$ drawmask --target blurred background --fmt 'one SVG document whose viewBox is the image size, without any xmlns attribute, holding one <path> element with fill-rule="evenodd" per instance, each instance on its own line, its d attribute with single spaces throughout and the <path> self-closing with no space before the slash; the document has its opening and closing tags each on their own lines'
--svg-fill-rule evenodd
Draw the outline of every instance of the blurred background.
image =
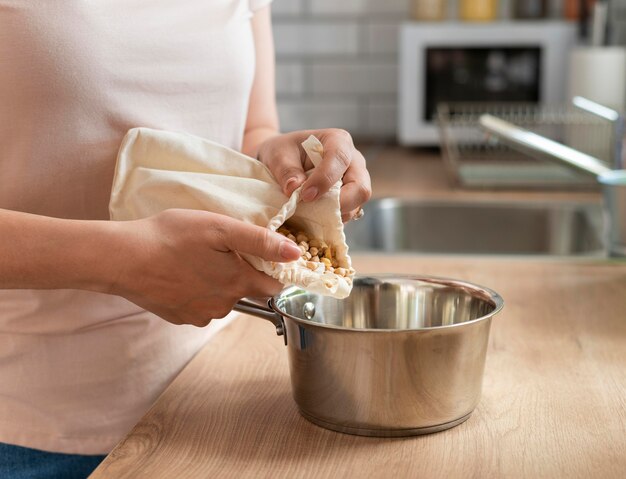
<svg viewBox="0 0 626 479">
<path fill-rule="evenodd" d="M 373 183 L 374 200 L 367 205 L 365 219 L 345 227 L 351 249 L 396 252 L 600 256 L 605 251 L 626 256 L 626 231 L 614 226 L 612 237 L 605 236 L 609 224 L 602 219 L 626 214 L 626 177 L 623 185 L 605 189 L 607 212 L 603 217 L 598 173 L 624 167 L 624 114 L 626 107 L 626 0 L 275 0 L 272 5 L 277 58 L 277 92 L 282 130 L 337 127 L 351 131 L 367 160 Z"/>
<path fill-rule="evenodd" d="M 400 140 L 404 144 L 438 144 L 432 129 L 432 110 L 439 101 L 481 101 L 490 99 L 490 93 L 483 88 L 467 88 L 468 84 L 485 80 L 486 69 L 492 69 L 491 88 L 493 101 L 531 100 L 536 103 L 565 103 L 571 91 L 568 70 L 570 66 L 572 49 L 592 44 L 593 1 L 566 0 L 275 0 L 272 7 L 277 56 L 277 93 L 283 130 L 333 126 L 347 129 L 359 138 L 382 140 Z M 626 0 L 605 2 L 609 11 L 605 37 L 598 46 L 626 45 Z M 437 62 L 455 62 L 467 77 L 460 85 L 460 91 L 445 86 L 450 92 L 450 98 L 440 95 L 433 97 L 432 85 L 424 85 L 427 75 L 431 74 L 431 82 L 438 86 L 454 77 L 454 71 L 443 72 L 438 78 L 433 70 L 428 70 L 425 57 L 429 54 L 432 69 Z M 429 38 L 443 36 L 448 40 L 442 44 L 446 48 L 472 46 L 468 34 L 478 45 L 493 47 L 494 51 L 470 52 L 441 52 L 438 58 L 424 49 L 438 46 L 427 44 Z M 430 117 L 402 125 L 398 116 L 422 115 L 423 111 L 401 113 L 402 102 L 411 101 L 410 109 L 421 108 L 429 100 Z M 514 70 L 514 76 L 528 83 L 526 92 L 521 92 L 512 85 L 502 85 L 497 78 L 497 69 Z M 526 45 L 527 51 L 502 52 L 510 43 L 501 29 L 511 32 L 511 27 L 520 28 L 515 34 L 516 41 Z M 548 71 L 551 65 L 545 65 L 547 48 L 559 48 L 559 71 Z M 420 65 L 407 65 L 400 51 L 422 54 Z M 416 37 L 404 44 L 399 40 L 403 29 L 414 30 Z M 399 134 L 400 130 L 430 128 L 430 133 L 418 140 L 419 132 Z M 399 91 L 399 85 L 404 83 L 417 91 Z M 474 70 L 466 71 L 469 64 L 475 66 Z"/>
</svg>

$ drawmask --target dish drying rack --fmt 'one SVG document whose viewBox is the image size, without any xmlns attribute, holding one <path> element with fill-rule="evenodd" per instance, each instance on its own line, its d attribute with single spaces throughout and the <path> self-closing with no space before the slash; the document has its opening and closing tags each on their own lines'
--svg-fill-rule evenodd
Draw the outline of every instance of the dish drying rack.
<svg viewBox="0 0 626 479">
<path fill-rule="evenodd" d="M 521 103 L 446 103 L 439 105 L 437 114 L 443 158 L 448 174 L 456 184 L 466 188 L 548 188 L 571 189 L 598 189 L 597 181 L 566 166 L 538 159 L 502 143 L 485 131 L 480 125 L 480 117 L 484 114 L 490 114 L 533 132 L 597 158 L 611 168 L 620 168 L 622 159 L 622 144 L 624 136 L 624 118 L 616 112 L 578 96 L 571 105 L 541 105 Z"/>
</svg>

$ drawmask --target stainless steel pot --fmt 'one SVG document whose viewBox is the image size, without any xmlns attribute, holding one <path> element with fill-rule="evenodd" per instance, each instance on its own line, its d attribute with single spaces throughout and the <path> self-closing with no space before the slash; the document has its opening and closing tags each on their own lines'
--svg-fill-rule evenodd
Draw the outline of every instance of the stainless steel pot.
<svg viewBox="0 0 626 479">
<path fill-rule="evenodd" d="M 302 415 L 313 423 L 335 431 L 368 436 L 407 436 L 442 431 L 467 420 L 479 401 L 491 320 L 503 307 L 503 299 L 491 290 L 466 282 L 432 277 L 379 275 L 355 278 L 353 293 L 345 300 L 333 299 L 292 287 L 265 303 L 243 299 L 234 309 L 264 318 L 275 324 L 278 334 L 284 336 L 288 350 L 293 396 Z"/>
</svg>

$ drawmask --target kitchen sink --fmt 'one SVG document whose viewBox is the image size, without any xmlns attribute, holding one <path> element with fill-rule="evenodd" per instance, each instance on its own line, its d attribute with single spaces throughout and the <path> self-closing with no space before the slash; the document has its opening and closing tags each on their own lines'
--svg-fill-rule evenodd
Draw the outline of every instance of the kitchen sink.
<svg viewBox="0 0 626 479">
<path fill-rule="evenodd" d="M 372 201 L 365 206 L 365 215 L 361 220 L 348 223 L 345 230 L 350 251 L 407 252 L 430 254 L 530 255 L 571 256 L 603 256 L 603 222 L 601 205 L 591 203 L 541 202 L 450 201 L 434 200 L 405 200 L 389 198 Z"/>
</svg>

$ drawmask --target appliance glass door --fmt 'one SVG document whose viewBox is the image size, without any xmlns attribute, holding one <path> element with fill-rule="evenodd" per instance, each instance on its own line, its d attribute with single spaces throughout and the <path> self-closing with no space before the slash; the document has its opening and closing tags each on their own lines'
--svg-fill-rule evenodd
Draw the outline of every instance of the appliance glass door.
<svg viewBox="0 0 626 479">
<path fill-rule="evenodd" d="M 425 83 L 423 120 L 433 121 L 439 103 L 466 102 L 482 102 L 486 103 L 507 102 L 539 103 L 542 99 L 541 84 L 541 63 L 542 48 L 535 46 L 518 46 L 514 47 L 430 47 L 426 49 L 425 62 L 426 79 Z"/>
</svg>

